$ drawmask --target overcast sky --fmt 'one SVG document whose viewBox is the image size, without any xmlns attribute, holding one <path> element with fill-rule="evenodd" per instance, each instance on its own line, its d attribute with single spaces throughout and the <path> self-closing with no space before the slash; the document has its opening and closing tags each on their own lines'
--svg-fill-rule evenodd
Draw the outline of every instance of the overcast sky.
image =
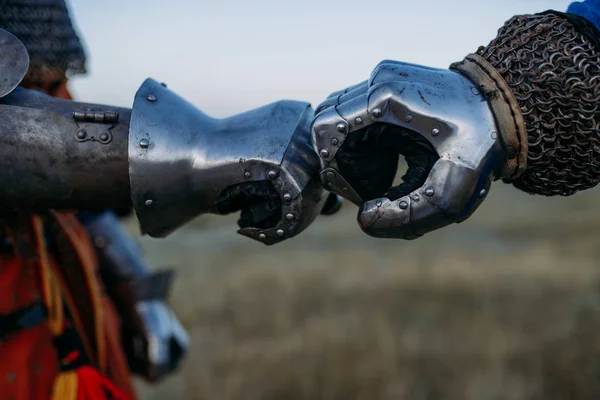
<svg viewBox="0 0 600 400">
<path fill-rule="evenodd" d="M 490 41 L 504 21 L 516 14 L 544 11 L 550 8 L 564 11 L 570 2 L 563 0 L 361 0 L 214 0 L 71 0 L 72 15 L 88 51 L 89 75 L 73 80 L 72 87 L 78 99 L 130 107 L 135 92 L 147 76 L 166 82 L 171 88 L 211 115 L 222 116 L 239 112 L 284 98 L 309 101 L 315 105 L 331 92 L 366 79 L 374 66 L 382 59 L 394 59 L 444 68 Z"/>
</svg>

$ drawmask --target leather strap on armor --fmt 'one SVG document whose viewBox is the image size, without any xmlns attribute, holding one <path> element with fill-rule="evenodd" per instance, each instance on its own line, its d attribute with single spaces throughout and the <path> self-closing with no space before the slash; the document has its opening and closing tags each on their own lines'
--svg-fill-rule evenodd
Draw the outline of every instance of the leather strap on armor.
<svg viewBox="0 0 600 400">
<path fill-rule="evenodd" d="M 600 181 L 600 50 L 597 43 L 600 36 L 594 26 L 569 15 L 552 11 L 541 14 L 517 16 L 508 21 L 500 30 L 498 36 L 488 46 L 480 48 L 477 53 L 480 59 L 484 59 L 505 81 L 517 101 L 527 129 L 528 145 L 527 167 L 522 175 L 511 181 L 517 188 L 533 194 L 569 196 L 581 190 L 596 186 Z"/>
<path fill-rule="evenodd" d="M 39 301 L 31 304 L 26 307 L 14 311 L 8 314 L 0 314 L 0 341 L 3 341 L 7 339 L 13 334 L 22 330 L 34 327 L 47 319 L 47 313 L 41 301 Z"/>
<path fill-rule="evenodd" d="M 513 180 L 522 175 L 526 168 L 528 147 L 527 134 L 524 118 L 519 108 L 519 104 L 515 98 L 509 86 L 499 73 L 484 59 L 477 54 L 470 54 L 462 62 L 453 64 L 450 68 L 456 70 L 472 80 L 483 93 L 488 101 L 492 111 L 504 145 L 506 157 L 502 171 L 502 179 Z"/>
</svg>

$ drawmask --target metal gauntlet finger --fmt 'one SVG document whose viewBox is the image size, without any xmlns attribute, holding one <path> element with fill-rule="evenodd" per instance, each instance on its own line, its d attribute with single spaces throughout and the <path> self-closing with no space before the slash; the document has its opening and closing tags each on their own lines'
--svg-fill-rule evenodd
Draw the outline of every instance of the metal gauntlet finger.
<svg viewBox="0 0 600 400">
<path fill-rule="evenodd" d="M 322 111 L 332 106 L 336 106 L 340 104 L 345 101 L 345 99 L 357 96 L 364 93 L 368 90 L 368 81 L 364 81 L 360 83 L 339 91 L 337 91 L 329 95 L 326 100 L 321 103 L 316 109 L 315 114 L 318 114 Z"/>
<path fill-rule="evenodd" d="M 336 154 L 345 141 L 348 134 L 369 125 L 372 121 L 366 112 L 368 96 L 366 92 L 338 106 L 327 108 L 317 115 L 313 123 L 312 132 L 315 149 L 319 155 L 321 166 L 321 180 L 325 188 L 357 204 L 362 203 L 363 199 L 342 176 L 337 168 Z"/>
<path fill-rule="evenodd" d="M 470 216 L 481 203 L 489 191 L 492 175 L 485 176 L 470 168 L 450 161 L 441 159 L 437 161 L 423 186 L 410 194 L 393 201 L 386 198 L 377 199 L 365 202 L 359 210 L 358 219 L 359 224 L 364 232 L 374 237 L 385 238 L 415 239 L 427 233 L 451 224 L 462 221 Z"/>
<path fill-rule="evenodd" d="M 370 87 L 382 83 L 398 81 L 402 81 L 414 83 L 423 83 L 428 84 L 436 80 L 436 75 L 447 72 L 448 71 L 435 68 L 397 61 L 389 60 L 384 60 L 377 65 L 371 74 L 368 82 Z"/>
</svg>

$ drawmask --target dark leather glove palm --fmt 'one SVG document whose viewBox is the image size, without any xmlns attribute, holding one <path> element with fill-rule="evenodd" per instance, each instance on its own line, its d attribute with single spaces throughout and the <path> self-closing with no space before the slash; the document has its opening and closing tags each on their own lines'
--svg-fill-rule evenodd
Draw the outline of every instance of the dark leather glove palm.
<svg viewBox="0 0 600 400">
<path fill-rule="evenodd" d="M 336 157 L 338 168 L 342 176 L 348 177 L 348 182 L 356 191 L 361 198 L 370 199 L 384 196 L 390 199 L 395 200 L 410 193 L 423 185 L 431 168 L 439 157 L 433 148 L 419 135 L 409 130 L 387 124 L 374 124 L 356 132 L 348 138 L 340 148 Z M 403 156 L 408 166 L 406 174 L 402 178 L 402 183 L 397 186 L 392 186 L 399 163 L 399 155 Z"/>
</svg>

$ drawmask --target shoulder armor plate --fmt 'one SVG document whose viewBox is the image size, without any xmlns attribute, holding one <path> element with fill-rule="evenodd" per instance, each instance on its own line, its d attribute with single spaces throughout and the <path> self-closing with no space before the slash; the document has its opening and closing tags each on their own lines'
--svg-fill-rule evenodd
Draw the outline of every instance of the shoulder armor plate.
<svg viewBox="0 0 600 400">
<path fill-rule="evenodd" d="M 0 98 L 4 97 L 15 89 L 23 79 L 28 70 L 29 64 L 29 55 L 23 43 L 8 31 L 0 29 Z"/>
</svg>

